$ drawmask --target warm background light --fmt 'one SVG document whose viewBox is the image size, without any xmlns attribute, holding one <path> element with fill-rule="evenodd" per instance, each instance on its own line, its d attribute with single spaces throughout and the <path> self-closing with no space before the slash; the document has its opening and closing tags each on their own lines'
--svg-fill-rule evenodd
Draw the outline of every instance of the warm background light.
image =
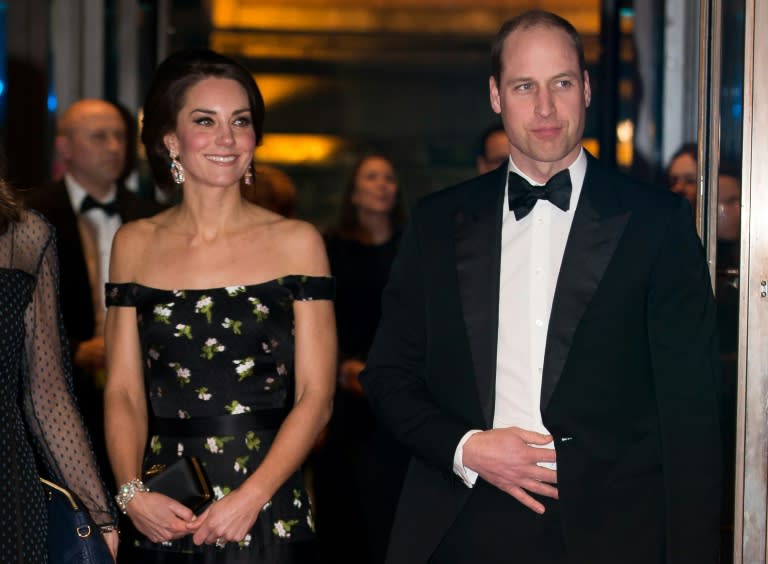
<svg viewBox="0 0 768 564">
<path fill-rule="evenodd" d="M 327 135 L 294 134 L 272 133 L 264 135 L 262 145 L 256 150 L 256 161 L 288 165 L 313 164 L 320 164 L 330 159 L 344 147 L 344 141 L 338 137 Z"/>
</svg>

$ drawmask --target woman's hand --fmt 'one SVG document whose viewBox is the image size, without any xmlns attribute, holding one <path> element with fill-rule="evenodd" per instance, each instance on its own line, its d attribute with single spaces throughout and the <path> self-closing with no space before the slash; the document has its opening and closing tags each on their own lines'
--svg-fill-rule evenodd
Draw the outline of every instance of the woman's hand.
<svg viewBox="0 0 768 564">
<path fill-rule="evenodd" d="M 189 508 L 171 498 L 159 493 L 147 492 L 138 492 L 126 507 L 126 511 L 136 529 L 144 535 L 152 542 L 159 543 L 178 539 L 188 534 L 196 528 L 197 517 Z"/>
<path fill-rule="evenodd" d="M 223 498 L 213 503 L 197 518 L 197 522 L 189 528 L 189 532 L 196 528 L 193 539 L 195 545 L 206 544 L 218 544 L 229 542 L 239 542 L 243 540 L 256 521 L 259 513 L 265 502 L 256 496 L 241 489 L 235 489 Z"/>
</svg>

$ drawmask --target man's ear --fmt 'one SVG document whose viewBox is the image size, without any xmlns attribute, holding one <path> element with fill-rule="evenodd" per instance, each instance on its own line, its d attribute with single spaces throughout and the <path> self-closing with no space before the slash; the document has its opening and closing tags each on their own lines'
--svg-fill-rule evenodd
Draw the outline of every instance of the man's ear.
<svg viewBox="0 0 768 564">
<path fill-rule="evenodd" d="M 583 74 L 584 88 L 584 93 L 585 107 L 589 108 L 591 101 L 591 88 L 588 71 L 587 73 L 586 69 Z"/>
<path fill-rule="evenodd" d="M 71 155 L 71 144 L 70 140 L 66 135 L 58 134 L 54 139 L 54 149 L 57 156 L 63 160 L 69 159 Z"/>
<path fill-rule="evenodd" d="M 490 101 L 491 106 L 493 110 L 496 114 L 500 114 L 501 110 L 500 95 L 498 87 L 496 83 L 495 77 L 491 76 L 489 79 Z"/>
</svg>

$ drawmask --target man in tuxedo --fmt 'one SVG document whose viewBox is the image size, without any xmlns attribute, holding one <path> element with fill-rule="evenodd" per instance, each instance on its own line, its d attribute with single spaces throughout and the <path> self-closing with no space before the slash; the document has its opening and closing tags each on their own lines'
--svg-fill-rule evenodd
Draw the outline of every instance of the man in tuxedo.
<svg viewBox="0 0 768 564">
<path fill-rule="evenodd" d="M 107 483 L 112 487 L 103 434 L 103 410 L 102 395 L 105 365 L 103 330 L 105 308 L 103 291 L 107 277 L 112 238 L 123 222 L 152 215 L 160 210 L 159 204 L 136 197 L 117 181 L 123 171 L 126 160 L 126 126 L 118 108 L 107 101 L 96 99 L 83 99 L 74 103 L 62 113 L 58 121 L 54 148 L 64 170 L 63 178 L 51 184 L 36 189 L 27 194 L 26 204 L 43 213 L 56 228 L 60 269 L 60 294 L 65 327 L 70 344 L 74 369 L 75 391 Z"/>
<path fill-rule="evenodd" d="M 504 23 L 492 45 L 491 107 L 501 117 L 509 142 L 510 158 L 494 171 L 424 198 L 414 209 L 383 297 L 383 314 L 361 383 L 376 414 L 413 454 L 387 552 L 389 563 L 640 564 L 715 564 L 718 552 L 720 477 L 716 317 L 707 267 L 687 201 L 665 189 L 648 186 L 604 167 L 580 147 L 591 90 L 579 35 L 569 22 L 549 12 L 531 11 Z"/>
</svg>

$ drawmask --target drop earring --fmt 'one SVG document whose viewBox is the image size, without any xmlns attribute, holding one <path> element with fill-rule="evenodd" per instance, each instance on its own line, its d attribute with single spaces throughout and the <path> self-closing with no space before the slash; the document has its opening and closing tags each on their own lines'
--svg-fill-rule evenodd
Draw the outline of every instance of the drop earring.
<svg viewBox="0 0 768 564">
<path fill-rule="evenodd" d="M 185 179 L 185 175 L 184 170 L 174 151 L 170 153 L 171 162 L 170 166 L 171 172 L 174 182 L 178 185 L 184 184 Z"/>
<path fill-rule="evenodd" d="M 253 184 L 253 174 L 252 167 L 253 167 L 252 163 L 250 164 L 249 164 L 246 170 L 243 178 L 244 184 L 249 186 Z"/>
</svg>

